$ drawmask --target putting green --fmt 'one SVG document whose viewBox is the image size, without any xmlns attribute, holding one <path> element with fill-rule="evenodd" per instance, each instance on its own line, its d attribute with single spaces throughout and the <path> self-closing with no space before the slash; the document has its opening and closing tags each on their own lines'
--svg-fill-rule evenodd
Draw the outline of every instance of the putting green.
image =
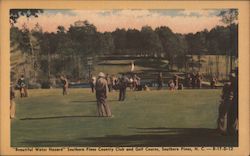
<svg viewBox="0 0 250 156">
<path fill-rule="evenodd" d="M 89 89 L 69 89 L 69 95 L 62 97 L 62 90 L 58 89 L 29 90 L 29 97 L 20 99 L 18 96 L 15 100 L 17 112 L 16 117 L 11 124 L 11 146 L 16 147 L 33 146 L 41 146 L 45 147 L 50 146 L 143 146 L 237 146 L 237 137 L 222 136 L 216 132 L 216 123 L 221 90 L 204 89 L 168 91 L 170 90 L 133 92 L 128 90 L 127 95 L 127 99 L 123 102 L 118 102 L 118 92 L 109 93 L 108 98 L 108 103 L 110 106 L 114 117 L 110 118 L 101 118 L 97 117 L 95 94 L 91 93 Z"/>
</svg>

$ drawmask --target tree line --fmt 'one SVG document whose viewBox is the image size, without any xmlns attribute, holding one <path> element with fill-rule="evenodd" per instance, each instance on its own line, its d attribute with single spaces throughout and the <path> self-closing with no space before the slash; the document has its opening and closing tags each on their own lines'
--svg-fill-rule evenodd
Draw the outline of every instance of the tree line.
<svg viewBox="0 0 250 156">
<path fill-rule="evenodd" d="M 98 32 L 96 26 L 88 21 L 83 21 L 81 26 L 72 24 L 66 31 L 65 26 L 58 26 L 57 32 L 44 32 L 42 27 L 38 24 L 30 31 L 24 23 L 23 28 L 18 28 L 13 23 L 10 30 L 11 50 L 11 55 L 12 79 L 16 80 L 21 73 L 26 75 L 30 80 L 35 82 L 49 79 L 60 74 L 70 75 L 78 80 L 83 77 L 82 73 L 87 70 L 87 57 L 92 57 L 95 64 L 97 56 L 114 55 L 122 55 L 139 56 L 143 58 L 151 57 L 161 60 L 168 60 L 170 70 L 175 66 L 187 69 L 190 67 L 201 67 L 201 59 L 203 55 L 227 55 L 231 54 L 238 58 L 238 24 L 232 23 L 227 26 L 217 26 L 209 31 L 205 30 L 194 33 L 183 34 L 175 33 L 167 26 L 161 26 L 154 29 L 149 26 L 143 26 L 140 30 L 134 29 L 124 29 L 118 28 L 111 32 Z M 191 59 L 191 55 L 198 55 L 199 61 L 194 63 Z"/>
</svg>

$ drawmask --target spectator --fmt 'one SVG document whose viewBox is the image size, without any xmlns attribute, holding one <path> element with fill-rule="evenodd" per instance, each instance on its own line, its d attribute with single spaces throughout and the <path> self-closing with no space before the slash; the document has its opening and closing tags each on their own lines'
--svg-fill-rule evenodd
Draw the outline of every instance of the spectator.
<svg viewBox="0 0 250 156">
<path fill-rule="evenodd" d="M 61 76 L 60 78 L 63 85 L 62 90 L 63 88 L 63 95 L 67 95 L 68 93 L 68 84 L 69 86 L 67 78 L 65 76 Z"/>
<path fill-rule="evenodd" d="M 157 77 L 158 85 L 158 90 L 161 90 L 163 86 L 163 79 L 162 72 L 159 72 L 158 79 Z"/>
</svg>

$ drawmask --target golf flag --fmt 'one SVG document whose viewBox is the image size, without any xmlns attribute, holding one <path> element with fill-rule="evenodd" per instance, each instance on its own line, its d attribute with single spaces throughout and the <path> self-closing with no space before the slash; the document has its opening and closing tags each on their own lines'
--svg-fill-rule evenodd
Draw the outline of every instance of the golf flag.
<svg viewBox="0 0 250 156">
<path fill-rule="evenodd" d="M 131 72 L 135 71 L 134 70 L 134 62 L 132 60 L 131 65 Z"/>
</svg>

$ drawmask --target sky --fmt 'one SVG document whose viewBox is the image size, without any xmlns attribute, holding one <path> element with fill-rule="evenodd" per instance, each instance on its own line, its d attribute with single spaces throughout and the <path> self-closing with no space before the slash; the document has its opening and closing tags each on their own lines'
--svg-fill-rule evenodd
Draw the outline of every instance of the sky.
<svg viewBox="0 0 250 156">
<path fill-rule="evenodd" d="M 218 9 L 214 10 L 195 10 L 173 9 L 152 9 L 148 10 L 134 9 L 132 10 L 46 10 L 36 18 L 34 17 L 28 19 L 25 17 L 20 17 L 16 24 L 18 27 L 22 27 L 24 23 L 30 28 L 34 27 L 38 23 L 42 27 L 44 32 L 55 32 L 60 24 L 61 25 L 68 29 L 70 25 L 73 25 L 75 21 L 82 21 L 87 20 L 96 26 L 98 31 L 102 32 L 109 31 L 113 31 L 117 28 L 134 29 L 140 30 L 142 26 L 150 26 L 154 29 L 160 26 L 168 26 L 173 32 L 185 34 L 190 33 L 194 33 L 206 29 L 210 30 L 217 25 L 223 25 L 220 19 L 217 15 L 221 10 Z"/>
</svg>

